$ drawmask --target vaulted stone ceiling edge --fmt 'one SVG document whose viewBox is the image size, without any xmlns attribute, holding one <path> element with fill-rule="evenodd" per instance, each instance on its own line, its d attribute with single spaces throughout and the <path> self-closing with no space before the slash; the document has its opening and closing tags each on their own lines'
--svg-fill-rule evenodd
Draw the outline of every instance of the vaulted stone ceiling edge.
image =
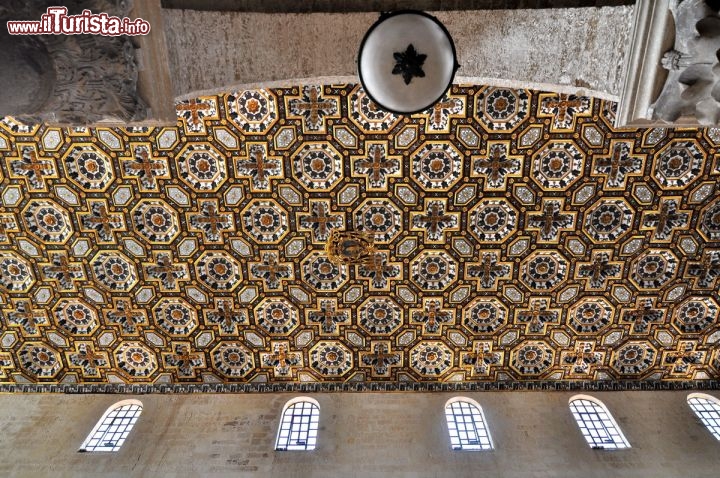
<svg viewBox="0 0 720 478">
<path fill-rule="evenodd" d="M 421 114 L 403 118 L 379 110 L 356 84 L 300 84 L 286 87 L 235 91 L 179 101 L 177 125 L 73 128 L 23 124 L 6 116 L 0 125 L 0 391 L 101 392 L 434 390 L 718 388 L 718 279 L 720 275 L 720 129 L 615 129 L 616 103 L 582 96 L 477 85 L 454 85 L 437 105 Z M 342 266 L 329 260 L 324 248 L 335 232 L 356 233 L 373 243 L 362 260 Z"/>
</svg>

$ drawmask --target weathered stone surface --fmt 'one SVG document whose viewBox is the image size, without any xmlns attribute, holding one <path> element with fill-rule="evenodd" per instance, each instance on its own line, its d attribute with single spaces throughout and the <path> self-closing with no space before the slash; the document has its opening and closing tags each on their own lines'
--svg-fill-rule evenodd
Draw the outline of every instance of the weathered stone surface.
<svg viewBox="0 0 720 478">
<path fill-rule="evenodd" d="M 18 37 L 2 34 L 0 38 L 0 110 L 0 116 L 11 115 L 25 121 L 38 122 L 85 124 L 106 120 L 133 121 L 145 119 L 146 107 L 137 94 L 137 68 L 133 43 L 129 36 L 73 35 L 43 35 Z M 32 2 L 9 0 L 0 7 L 0 23 L 4 25 L 7 20 L 39 20 L 49 7 L 58 4 L 53 0 Z M 69 14 L 78 14 L 84 9 L 121 17 L 129 16 L 132 1 L 92 0 L 72 0 L 63 3 Z"/>
<path fill-rule="evenodd" d="M 434 13 L 446 26 L 454 38 L 461 67 L 457 74 L 459 79 L 472 78 L 477 82 L 521 87 L 530 86 L 570 93 L 594 91 L 593 96 L 614 97 L 620 93 L 623 60 L 632 21 L 632 6 L 568 9 L 447 11 Z M 356 78 L 356 59 L 359 46 L 365 32 L 378 18 L 377 13 L 315 14 L 276 14 L 179 10 L 165 10 L 165 27 L 170 56 L 170 64 L 176 95 L 241 84 L 251 84 L 296 78 L 339 76 Z"/>
<path fill-rule="evenodd" d="M 353 12 L 362 11 L 370 12 L 393 11 L 404 9 L 431 10 L 470 10 L 493 9 L 567 8 L 632 5 L 635 0 L 439 0 L 315 0 L 311 2 L 299 2 L 295 0 L 163 0 L 164 8 L 199 10 L 232 11 L 245 11 L 269 13 Z"/>
</svg>

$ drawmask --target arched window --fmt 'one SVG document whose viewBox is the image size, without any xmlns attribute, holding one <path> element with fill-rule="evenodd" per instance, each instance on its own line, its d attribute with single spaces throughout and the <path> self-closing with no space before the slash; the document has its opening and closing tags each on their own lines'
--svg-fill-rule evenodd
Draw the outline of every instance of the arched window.
<svg viewBox="0 0 720 478">
<path fill-rule="evenodd" d="M 79 450 L 81 452 L 116 451 L 120 449 L 140 415 L 142 411 L 142 402 L 135 400 L 125 400 L 116 403 L 107 410 L 83 443 Z"/>
<path fill-rule="evenodd" d="M 710 395 L 697 393 L 693 393 L 687 396 L 687 402 L 690 407 L 710 432 L 714 435 L 716 439 L 720 440 L 720 400 Z"/>
<path fill-rule="evenodd" d="M 462 397 L 458 397 L 448 401 L 445 406 L 445 412 L 452 450 L 489 450 L 493 449 L 492 442 L 481 407 L 475 401 Z"/>
<path fill-rule="evenodd" d="M 312 450 L 316 447 L 319 418 L 319 405 L 317 401 L 307 397 L 301 397 L 288 401 L 283 410 L 275 448 L 277 450 Z"/>
<path fill-rule="evenodd" d="M 581 431 L 591 448 L 596 449 L 617 449 L 630 448 L 630 445 L 615 422 L 612 416 L 603 403 L 596 399 L 585 395 L 578 395 L 571 398 L 569 402 L 570 409 Z"/>
</svg>

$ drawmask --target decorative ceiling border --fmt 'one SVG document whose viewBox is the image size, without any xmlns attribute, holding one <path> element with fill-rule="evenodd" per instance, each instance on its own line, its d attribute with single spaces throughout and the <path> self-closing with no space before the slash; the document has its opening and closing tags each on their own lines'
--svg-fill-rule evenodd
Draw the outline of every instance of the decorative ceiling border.
<svg viewBox="0 0 720 478">
<path fill-rule="evenodd" d="M 593 392 L 614 391 L 641 391 L 720 390 L 720 380 L 660 381 L 640 381 L 624 380 L 588 381 L 549 381 L 469 382 L 448 383 L 426 382 L 349 382 L 287 383 L 243 383 L 189 384 L 8 384 L 0 385 L 0 394 L 7 393 L 122 394 L 179 394 L 202 393 L 325 393 L 348 392 L 487 392 L 542 391 L 572 392 L 579 391 Z"/>
</svg>

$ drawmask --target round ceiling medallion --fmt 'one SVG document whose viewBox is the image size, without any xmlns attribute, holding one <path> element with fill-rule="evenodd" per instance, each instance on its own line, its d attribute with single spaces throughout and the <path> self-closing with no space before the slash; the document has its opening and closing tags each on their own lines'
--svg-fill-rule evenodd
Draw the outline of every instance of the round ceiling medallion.
<svg viewBox="0 0 720 478">
<path fill-rule="evenodd" d="M 449 33 L 442 23 L 434 17 L 424 12 L 411 10 L 403 10 L 390 13 L 383 13 L 378 21 L 370 27 L 361 44 L 358 59 L 358 69 L 361 82 L 369 97 L 382 108 L 395 114 L 412 114 L 425 110 L 441 99 L 452 83 L 458 65 L 454 43 Z"/>
</svg>

